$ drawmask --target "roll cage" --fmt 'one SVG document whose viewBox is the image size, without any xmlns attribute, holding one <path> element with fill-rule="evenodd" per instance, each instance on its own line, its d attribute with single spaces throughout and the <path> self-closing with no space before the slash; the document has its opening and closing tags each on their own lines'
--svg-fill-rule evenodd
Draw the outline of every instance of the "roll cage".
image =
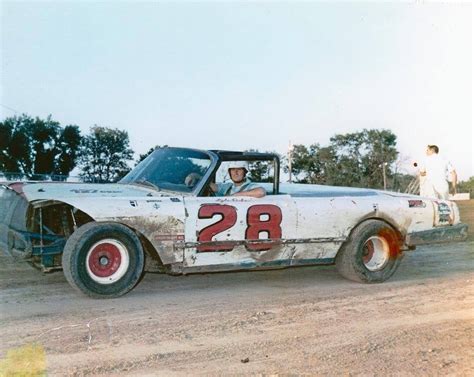
<svg viewBox="0 0 474 377">
<path fill-rule="evenodd" d="M 271 161 L 274 169 L 273 186 L 272 194 L 276 196 L 279 192 L 279 186 L 280 160 L 278 155 L 271 153 L 249 152 L 244 152 L 221 150 L 210 150 L 208 151 L 203 151 L 211 157 L 211 164 L 208 170 L 199 183 L 193 191 L 193 194 L 197 196 L 204 196 L 210 183 L 214 181 L 216 173 L 222 163 L 222 162 L 235 161 L 245 161 L 250 162 L 267 161 L 267 162 Z"/>
</svg>

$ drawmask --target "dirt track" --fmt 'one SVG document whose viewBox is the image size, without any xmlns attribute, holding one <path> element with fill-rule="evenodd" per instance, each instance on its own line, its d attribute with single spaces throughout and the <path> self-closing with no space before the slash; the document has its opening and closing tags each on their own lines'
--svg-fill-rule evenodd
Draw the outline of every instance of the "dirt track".
<svg viewBox="0 0 474 377">
<path fill-rule="evenodd" d="M 149 273 L 137 288 L 123 298 L 111 300 L 93 300 L 72 291 L 61 272 L 44 275 L 25 264 L 13 263 L 5 257 L 0 258 L 2 358 L 11 349 L 34 343 L 45 348 L 48 375 L 190 375 L 254 374 L 369 375 L 474 375 L 473 298 L 473 241 L 461 243 L 424 247 L 407 254 L 395 276 L 384 284 L 366 285 L 349 282 L 340 277 L 333 266 L 300 268 L 275 271 L 229 273 L 175 277 Z"/>
<path fill-rule="evenodd" d="M 78 294 L 69 287 L 61 273 L 43 275 L 25 264 L 14 263 L 5 257 L 0 257 L 0 276 L 2 321 L 0 327 L 2 332 L 0 372 L 14 371 L 18 364 L 9 353 L 16 348 L 28 363 L 41 358 L 41 348 L 45 351 L 47 375 L 223 375 L 272 374 L 289 375 L 474 375 L 473 300 L 473 261 L 474 241 L 471 233 L 469 242 L 425 247 L 407 254 L 394 278 L 382 285 L 363 285 L 350 282 L 339 277 L 334 267 L 310 267 L 277 271 L 232 273 L 178 277 L 148 274 L 138 287 L 124 298 L 113 300 L 92 300 Z M 473 200 L 461 205 L 461 217 L 473 228 Z M 39 345 L 29 357 L 22 349 L 31 344 Z"/>
</svg>

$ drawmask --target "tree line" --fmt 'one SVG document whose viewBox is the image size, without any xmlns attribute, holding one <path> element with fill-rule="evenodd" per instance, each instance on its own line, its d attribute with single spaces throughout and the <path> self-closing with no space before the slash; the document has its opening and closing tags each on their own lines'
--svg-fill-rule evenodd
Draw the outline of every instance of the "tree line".
<svg viewBox="0 0 474 377">
<path fill-rule="evenodd" d="M 292 182 L 302 183 L 356 187 L 384 188 L 384 179 L 387 188 L 396 191 L 404 191 L 414 176 L 401 173 L 399 169 L 399 153 L 396 148 L 397 137 L 392 131 L 380 129 L 364 129 L 358 132 L 343 134 L 337 134 L 330 138 L 329 145 L 323 146 L 317 143 L 307 146 L 302 144 L 294 145 L 291 154 L 284 156 L 272 151 L 265 151 L 269 153 L 279 154 L 283 169 L 287 173 L 289 173 L 291 160 Z M 261 161 L 250 164 L 249 178 L 256 182 L 273 182 L 273 173 L 271 163 Z M 160 145 L 150 149 L 146 154 L 140 155 L 139 161 L 143 160 Z M 260 152 L 255 149 L 248 149 L 247 152 Z"/>
<path fill-rule="evenodd" d="M 384 188 L 384 182 L 386 187 L 396 191 L 404 189 L 414 177 L 404 174 L 399 171 L 397 144 L 397 137 L 392 131 L 383 129 L 363 129 L 362 131 L 344 134 L 337 134 L 331 137 L 328 145 L 312 144 L 308 146 L 302 145 L 294 145 L 291 155 L 291 169 L 296 182 L 328 185 L 357 187 Z M 288 161 L 285 168 L 288 172 Z"/>
<path fill-rule="evenodd" d="M 42 179 L 65 180 L 75 168 L 79 168 L 79 175 L 85 182 L 115 182 L 129 172 L 134 153 L 130 146 L 129 136 L 127 131 L 95 125 L 91 127 L 88 134 L 82 135 L 77 125 L 63 125 L 49 117 L 42 119 L 24 114 L 20 116 L 9 117 L 0 122 L 0 170 L 6 178 L 15 179 L 19 175 L 28 179 L 40 180 Z M 316 143 L 308 145 L 294 145 L 290 155 L 281 156 L 283 170 L 288 173 L 291 165 L 292 182 L 357 187 L 383 188 L 385 182 L 388 189 L 395 191 L 404 191 L 413 177 L 400 172 L 398 163 L 397 138 L 393 131 L 382 129 L 364 129 L 358 132 L 333 135 L 326 146 Z M 252 165 L 250 178 L 255 181 L 272 181 L 271 165 L 262 162 L 257 162 Z M 144 159 L 159 146 L 155 146 L 145 153 L 140 155 L 136 164 Z"/>
<path fill-rule="evenodd" d="M 35 118 L 25 115 L 9 117 L 0 122 L 0 170 L 7 178 L 14 179 L 19 176 L 35 180 L 47 179 L 58 180 L 65 180 L 74 168 L 78 167 L 80 171 L 79 176 L 86 182 L 115 182 L 125 175 L 130 169 L 128 164 L 133 158 L 134 151 L 130 147 L 129 137 L 126 131 L 112 128 L 102 127 L 96 125 L 90 128 L 89 134 L 82 136 L 78 125 L 67 125 L 63 126 L 49 116 L 45 119 Z"/>
</svg>

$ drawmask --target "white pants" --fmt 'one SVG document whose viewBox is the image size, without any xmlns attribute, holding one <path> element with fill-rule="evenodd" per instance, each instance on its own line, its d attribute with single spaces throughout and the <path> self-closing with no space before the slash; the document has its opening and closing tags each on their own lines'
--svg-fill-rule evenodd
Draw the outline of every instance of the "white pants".
<svg viewBox="0 0 474 377">
<path fill-rule="evenodd" d="M 449 186 L 447 181 L 439 182 L 432 183 L 429 178 L 420 176 L 420 196 L 422 196 L 430 198 L 448 200 L 449 198 Z"/>
</svg>

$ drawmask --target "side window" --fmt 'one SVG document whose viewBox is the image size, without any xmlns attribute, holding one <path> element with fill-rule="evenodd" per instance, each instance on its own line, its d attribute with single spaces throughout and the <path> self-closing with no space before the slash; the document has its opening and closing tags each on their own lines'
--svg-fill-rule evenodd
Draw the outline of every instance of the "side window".
<svg viewBox="0 0 474 377">
<path fill-rule="evenodd" d="M 272 184 L 274 179 L 274 170 L 272 161 L 251 161 L 247 163 L 248 167 L 248 172 L 246 176 L 250 180 L 255 183 L 261 184 L 262 187 L 264 187 L 268 194 L 272 194 L 273 190 Z M 221 163 L 221 164 L 215 175 L 215 183 L 219 184 L 226 183 L 233 183 L 229 175 L 229 167 L 234 165 L 234 161 L 225 161 Z M 242 161 L 238 161 L 239 163 Z"/>
<path fill-rule="evenodd" d="M 250 179 L 254 182 L 268 183 L 272 183 L 274 179 L 274 170 L 272 161 L 256 161 L 250 163 L 249 166 L 250 170 L 247 176 Z"/>
</svg>

